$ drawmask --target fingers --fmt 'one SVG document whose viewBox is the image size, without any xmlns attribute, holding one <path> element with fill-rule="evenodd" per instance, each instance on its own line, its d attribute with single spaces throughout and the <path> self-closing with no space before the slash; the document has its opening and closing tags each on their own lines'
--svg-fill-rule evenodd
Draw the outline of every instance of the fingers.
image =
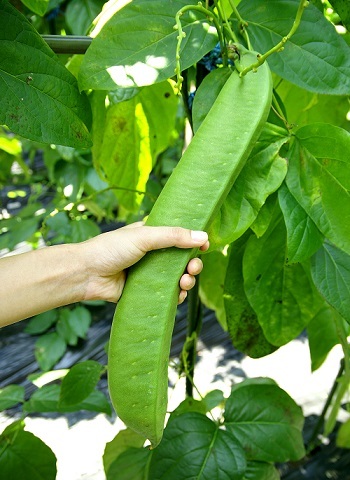
<svg viewBox="0 0 350 480">
<path fill-rule="evenodd" d="M 200 274 L 203 268 L 203 263 L 201 259 L 197 258 L 192 258 L 187 265 L 187 273 L 191 275 L 196 275 Z"/>
<path fill-rule="evenodd" d="M 146 252 L 148 251 L 175 246 L 179 248 L 199 248 L 203 251 L 207 250 L 209 246 L 208 236 L 206 232 L 189 230 L 181 227 L 153 227 L 136 225 L 133 230 L 133 234 L 137 235 L 135 239 L 139 248 Z M 130 227 L 130 234 L 132 230 Z"/>
<path fill-rule="evenodd" d="M 179 305 L 183 303 L 187 296 L 187 291 L 183 290 L 181 290 L 179 294 L 178 301 L 178 303 Z"/>
<path fill-rule="evenodd" d="M 179 284 L 181 289 L 179 295 L 178 303 L 181 304 L 186 299 L 187 295 L 187 291 L 193 288 L 196 282 L 195 275 L 197 275 L 203 270 L 203 265 L 202 261 L 198 258 L 194 258 L 190 260 L 187 266 L 187 272 L 181 278 Z"/>
</svg>

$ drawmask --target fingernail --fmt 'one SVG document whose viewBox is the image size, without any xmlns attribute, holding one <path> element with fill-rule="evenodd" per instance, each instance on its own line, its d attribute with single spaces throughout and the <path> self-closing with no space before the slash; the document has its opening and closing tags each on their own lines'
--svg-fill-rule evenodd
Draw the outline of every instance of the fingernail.
<svg viewBox="0 0 350 480">
<path fill-rule="evenodd" d="M 191 230 L 191 237 L 194 241 L 198 242 L 203 243 L 208 240 L 208 235 L 206 232 L 202 231 L 197 231 Z"/>
</svg>

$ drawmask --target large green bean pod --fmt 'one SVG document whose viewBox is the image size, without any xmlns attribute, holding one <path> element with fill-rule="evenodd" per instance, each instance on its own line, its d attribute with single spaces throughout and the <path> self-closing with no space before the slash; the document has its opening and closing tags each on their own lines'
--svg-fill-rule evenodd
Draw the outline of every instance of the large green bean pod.
<svg viewBox="0 0 350 480">
<path fill-rule="evenodd" d="M 127 426 L 149 439 L 153 447 L 157 446 L 162 437 L 167 406 L 168 374 L 168 362 L 179 291 L 179 280 L 190 258 L 196 255 L 196 251 L 171 248 L 149 253 L 130 270 L 122 296 L 117 306 L 112 327 L 109 346 L 108 381 L 111 399 L 118 415 Z M 180 226 L 196 230 L 205 230 L 222 203 L 237 177 L 262 129 L 268 115 L 271 103 L 272 85 L 270 70 L 266 62 L 255 72 L 251 71 L 241 78 L 236 71 L 232 73 L 165 186 L 154 206 L 147 221 L 147 225 L 161 225 Z M 256 62 L 256 53 L 243 50 L 240 62 L 243 68 Z"/>
</svg>

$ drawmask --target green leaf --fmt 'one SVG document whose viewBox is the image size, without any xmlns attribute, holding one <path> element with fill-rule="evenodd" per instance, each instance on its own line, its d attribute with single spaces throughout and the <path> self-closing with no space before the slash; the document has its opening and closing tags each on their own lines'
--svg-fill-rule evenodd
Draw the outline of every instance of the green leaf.
<svg viewBox="0 0 350 480">
<path fill-rule="evenodd" d="M 342 423 L 339 429 L 337 436 L 336 443 L 338 447 L 343 448 L 350 448 L 350 419 L 343 423 Z"/>
<path fill-rule="evenodd" d="M 99 226 L 92 220 L 85 218 L 78 218 L 71 223 L 71 234 L 72 242 L 77 243 L 82 242 L 99 234 L 100 230 Z"/>
<path fill-rule="evenodd" d="M 99 171 L 103 171 L 107 182 L 112 186 L 120 187 L 116 192 L 119 203 L 129 211 L 136 211 L 141 203 L 143 196 L 139 192 L 145 191 L 148 178 L 152 168 L 152 157 L 149 132 L 149 124 L 139 97 L 135 97 L 130 100 L 110 106 L 107 111 L 102 143 L 98 155 L 94 157 L 94 163 Z"/>
<path fill-rule="evenodd" d="M 207 393 L 203 399 L 202 400 L 206 407 L 207 412 L 211 411 L 211 410 L 224 402 L 224 398 L 223 393 L 221 390 L 216 389 Z"/>
<path fill-rule="evenodd" d="M 100 391 L 95 390 L 79 404 L 62 406 L 59 404 L 60 390 L 60 386 L 55 384 L 51 385 L 47 385 L 35 391 L 28 401 L 23 404 L 23 410 L 28 413 L 34 413 L 38 412 L 43 413 L 55 412 L 64 413 L 74 412 L 84 410 L 105 413 L 111 416 L 111 407 L 105 395 Z"/>
<path fill-rule="evenodd" d="M 303 207 L 298 203 L 290 192 L 287 186 L 284 183 L 278 192 L 279 203 L 284 217 L 287 230 L 287 253 L 288 263 L 292 263 L 303 262 L 313 255 L 323 243 L 323 237 L 313 221 L 307 214 Z"/>
<path fill-rule="evenodd" d="M 223 329 L 227 330 L 226 316 L 225 312 L 223 296 L 223 290 L 228 258 L 223 252 L 217 251 L 213 251 L 202 256 L 203 265 L 204 267 L 201 273 L 201 278 L 199 286 L 199 291 L 200 297 L 205 306 L 215 311 L 216 317 Z"/>
<path fill-rule="evenodd" d="M 148 121 L 149 127 L 149 134 L 151 145 L 151 149 L 153 161 L 155 161 L 158 155 L 168 147 L 173 133 L 178 106 L 178 97 L 175 93 L 172 85 L 168 80 L 155 85 L 151 85 L 142 89 L 139 94 L 139 98 Z"/>
<path fill-rule="evenodd" d="M 334 9 L 338 14 L 347 30 L 350 31 L 350 6 L 347 0 L 331 0 L 331 2 L 330 2 Z"/>
<path fill-rule="evenodd" d="M 278 462 L 295 461 L 301 459 L 305 453 L 302 436 L 302 431 L 304 418 L 301 409 L 288 394 L 276 385 L 263 383 L 245 385 L 243 381 L 237 389 L 233 390 L 226 402 L 224 418 L 227 431 L 231 433 L 244 448 L 248 459 L 270 462 Z"/>
<path fill-rule="evenodd" d="M 172 413 L 171 416 L 172 419 L 178 416 L 188 412 L 196 412 L 205 415 L 207 411 L 206 405 L 201 401 L 195 399 L 191 397 L 188 397 L 184 399 Z"/>
<path fill-rule="evenodd" d="M 331 349 L 340 342 L 336 326 L 336 319 L 337 313 L 333 308 L 326 304 L 315 314 L 313 319 L 309 323 L 307 327 L 308 342 L 311 360 L 311 367 L 312 371 L 317 370 L 322 365 Z"/>
<path fill-rule="evenodd" d="M 274 143 L 267 145 L 258 145 L 253 151 L 234 184 L 214 220 L 209 227 L 210 240 L 212 248 L 229 244 L 241 236 L 250 226 L 254 221 L 269 195 L 276 191 L 281 184 L 285 177 L 287 172 L 287 161 L 279 155 L 279 151 L 282 146 L 289 139 L 283 138 Z"/>
<path fill-rule="evenodd" d="M 230 334 L 232 342 L 235 348 L 253 358 L 258 358 L 269 354 L 277 349 L 268 342 L 258 321 L 257 316 L 249 303 L 243 287 L 243 279 L 242 264 L 244 251 L 249 235 L 246 235 L 231 245 L 229 252 L 229 257 L 224 284 L 224 292 L 223 296 L 227 322 L 228 330 Z"/>
<path fill-rule="evenodd" d="M 337 310 L 348 323 L 350 323 L 350 255 L 330 244 L 326 241 L 312 258 L 311 267 L 312 278 L 317 288 L 321 294 L 327 301 L 331 305 Z"/>
<path fill-rule="evenodd" d="M 70 326 L 79 338 L 85 338 L 91 323 L 92 319 L 90 311 L 86 308 L 82 306 L 78 306 L 70 311 L 69 322 Z"/>
<path fill-rule="evenodd" d="M 10 250 L 14 250 L 15 246 L 22 242 L 27 241 L 37 232 L 38 228 L 38 218 L 37 217 L 25 219 L 16 218 L 16 222 L 10 230 L 6 235 L 7 238 L 6 245 Z"/>
<path fill-rule="evenodd" d="M 163 439 L 159 446 L 154 450 L 150 466 L 149 476 L 154 480 L 177 480 L 183 476 L 185 471 L 187 478 L 199 478 L 207 480 L 237 480 L 242 479 L 246 466 L 245 456 L 240 443 L 236 441 L 232 434 L 224 430 L 205 416 L 195 412 L 190 412 L 176 417 L 170 421 L 164 431 Z"/>
<path fill-rule="evenodd" d="M 125 429 L 120 431 L 114 438 L 114 439 L 107 443 L 104 451 L 103 458 L 103 462 L 105 473 L 108 474 L 111 465 L 123 452 L 131 447 L 141 449 L 146 440 L 138 434 L 133 431 L 129 429 Z"/>
<path fill-rule="evenodd" d="M 57 189 L 63 193 L 65 197 L 74 202 L 81 198 L 83 182 L 84 181 L 85 169 L 79 162 L 74 162 L 74 156 L 75 158 L 74 151 L 65 156 L 68 161 L 61 160 L 55 164 L 54 175 L 55 182 L 57 183 Z"/>
<path fill-rule="evenodd" d="M 66 350 L 66 342 L 55 332 L 49 333 L 42 336 L 36 341 L 35 346 L 35 357 L 40 367 L 43 371 L 47 371 L 51 369 L 60 359 L 64 354 Z"/>
<path fill-rule="evenodd" d="M 57 474 L 56 461 L 56 457 L 50 448 L 41 440 L 33 434 L 23 430 L 24 423 L 15 428 L 11 425 L 7 427 L 0 437 L 0 475 L 2 479 L 6 479 L 41 480 L 54 480 Z"/>
<path fill-rule="evenodd" d="M 304 11 L 299 27 L 289 41 L 285 44 L 282 52 L 275 53 L 269 57 L 268 61 L 271 68 L 277 74 L 304 89 L 323 94 L 334 95 L 350 95 L 350 48 L 332 25 L 317 8 L 310 4 Z M 266 52 L 277 44 L 289 33 L 296 15 L 299 4 L 299 0 L 242 0 L 239 5 L 240 14 L 249 25 L 249 37 L 254 48 L 262 53 Z"/>
<path fill-rule="evenodd" d="M 64 342 L 71 346 L 76 346 L 78 341 L 78 336 L 70 324 L 71 312 L 69 308 L 62 308 L 59 313 L 59 318 L 56 325 L 56 331 L 60 338 L 62 338 Z"/>
<path fill-rule="evenodd" d="M 206 76 L 196 91 L 193 103 L 192 113 L 194 134 L 196 132 L 210 110 L 222 88 L 232 73 L 232 69 L 223 67 L 212 71 Z"/>
<path fill-rule="evenodd" d="M 59 403 L 60 407 L 75 405 L 81 402 L 88 397 L 95 388 L 100 378 L 103 368 L 101 364 L 92 360 L 87 360 L 87 361 L 74 365 L 64 378 L 62 382 Z"/>
<path fill-rule="evenodd" d="M 104 2 L 103 0 L 73 0 L 69 2 L 65 13 L 65 17 L 67 24 L 74 35 L 86 35 L 93 21 L 97 16 L 100 12 L 103 6 Z"/>
<path fill-rule="evenodd" d="M 86 125 L 90 123 L 91 113 L 88 101 L 85 95 L 79 93 L 76 79 L 65 67 L 61 65 L 53 53 L 31 24 L 6 0 L 0 0 L 1 15 L 0 20 L 0 46 L 2 53 L 0 61 L 0 124 L 5 124 L 10 130 L 31 140 L 75 147 L 91 147 L 90 136 Z"/>
<path fill-rule="evenodd" d="M 196 412 L 200 413 L 204 415 L 220 404 L 224 403 L 224 398 L 222 390 L 213 390 L 208 393 L 202 400 L 197 400 L 191 397 L 188 397 L 180 403 L 176 409 L 171 413 L 171 419 L 184 413 L 189 412 Z"/>
<path fill-rule="evenodd" d="M 278 470 L 272 465 L 267 463 L 261 462 L 256 462 L 250 461 L 252 462 L 247 462 L 247 469 L 243 480 L 280 480 L 280 476 Z"/>
<path fill-rule="evenodd" d="M 68 217 L 66 212 L 59 212 L 57 213 L 49 216 L 46 220 L 46 225 L 57 234 L 61 234 L 61 236 L 66 237 L 70 236 L 71 228 L 71 224 Z"/>
<path fill-rule="evenodd" d="M 24 330 L 27 334 L 36 335 L 42 333 L 46 331 L 56 322 L 57 316 L 57 311 L 58 310 L 54 309 L 37 315 L 30 320 L 26 326 Z"/>
<path fill-rule="evenodd" d="M 163 0 L 136 0 L 129 2 L 107 22 L 92 43 L 84 57 L 79 79 L 81 90 L 91 89 L 112 90 L 119 86 L 124 87 L 144 86 L 160 82 L 174 76 L 175 62 L 175 56 L 178 32 L 174 29 L 176 12 L 182 7 L 195 2 L 189 2 L 185 0 L 168 0 L 165 5 Z M 194 11 L 181 16 L 182 27 L 186 35 L 181 47 L 181 66 L 183 70 L 197 62 L 200 58 L 214 47 L 217 42 L 216 31 L 202 14 Z"/>
<path fill-rule="evenodd" d="M 152 451 L 148 448 L 142 448 L 130 447 L 122 452 L 118 457 L 111 465 L 107 473 L 107 480 L 114 480 L 118 477 L 118 480 L 145 480 L 147 476 L 146 472 L 148 464 L 152 455 Z"/>
<path fill-rule="evenodd" d="M 116 104 L 124 101 L 129 100 L 138 94 L 141 90 L 140 88 L 134 87 L 125 88 L 121 87 L 119 89 L 119 87 L 114 90 L 109 92 L 108 91 L 108 96 L 111 103 Z M 98 90 L 95 92 L 99 92 Z"/>
<path fill-rule="evenodd" d="M 267 199 L 265 203 L 260 210 L 255 220 L 249 228 L 254 232 L 257 237 L 262 237 L 267 230 L 271 222 L 274 213 L 277 200 L 277 193 L 270 195 Z"/>
<path fill-rule="evenodd" d="M 282 216 L 276 212 L 275 217 L 265 234 L 261 238 L 249 237 L 243 258 L 243 266 L 244 288 L 249 302 L 256 313 L 266 339 L 273 345 L 280 346 L 290 341 L 299 335 L 314 315 L 314 304 L 315 300 L 314 291 L 309 278 L 302 264 L 294 264 L 290 265 L 286 263 L 286 231 Z"/>
<path fill-rule="evenodd" d="M 328 123 L 347 129 L 348 125 L 347 115 L 349 108 L 348 102 L 343 96 L 325 95 L 321 95 L 314 92 L 310 92 L 285 80 L 278 85 L 277 90 L 285 108 L 289 124 L 296 125 L 300 127 L 305 125 L 324 121 L 326 118 Z"/>
<path fill-rule="evenodd" d="M 39 15 L 39 16 L 43 16 L 46 12 L 48 8 L 49 2 L 49 0 L 21 0 L 23 4 L 35 13 Z"/>
<path fill-rule="evenodd" d="M 296 133 L 296 139 L 289 154 L 289 167 L 286 182 L 291 193 L 311 218 L 322 233 L 339 248 L 350 254 L 350 133 L 338 127 L 327 124 L 314 124 L 300 128 Z"/>
<path fill-rule="evenodd" d="M 23 386 L 17 385 L 8 385 L 0 390 L 0 411 L 5 410 L 14 406 L 20 403 L 24 403 L 24 397 L 25 391 Z"/>
</svg>

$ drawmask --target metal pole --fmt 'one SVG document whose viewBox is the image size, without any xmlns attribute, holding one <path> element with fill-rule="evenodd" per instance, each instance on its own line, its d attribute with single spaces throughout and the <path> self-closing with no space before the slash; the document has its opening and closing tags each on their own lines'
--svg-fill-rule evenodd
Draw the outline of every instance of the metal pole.
<svg viewBox="0 0 350 480">
<path fill-rule="evenodd" d="M 92 37 L 86 36 L 76 36 L 46 35 L 42 35 L 43 39 L 55 53 L 60 54 L 84 54 L 90 45 L 92 41 Z"/>
</svg>

